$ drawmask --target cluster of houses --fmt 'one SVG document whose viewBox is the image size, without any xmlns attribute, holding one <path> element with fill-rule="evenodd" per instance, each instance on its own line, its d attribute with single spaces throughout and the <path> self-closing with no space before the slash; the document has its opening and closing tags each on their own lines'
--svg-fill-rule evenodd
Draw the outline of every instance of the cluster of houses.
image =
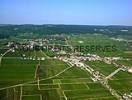
<svg viewBox="0 0 132 100">
<path fill-rule="evenodd" d="M 76 66 L 82 68 L 86 68 L 84 64 L 85 63 L 80 62 L 83 61 L 94 61 L 98 60 L 103 61 L 108 64 L 112 64 L 114 60 L 115 61 L 124 59 L 123 58 L 119 57 L 101 57 L 95 54 L 84 54 L 86 55 L 79 53 L 69 53 L 70 57 L 70 58 L 63 56 L 65 57 L 61 56 L 63 57 L 59 57 L 59 59 L 63 59 L 64 62 L 67 62 L 73 66 Z M 17 49 L 18 48 L 22 48 L 27 49 L 27 48 L 31 50 L 36 49 L 34 50 L 47 49 L 47 45 L 48 47 L 49 45 L 48 42 L 49 44 L 49 40 L 51 40 L 51 38 L 49 39 L 40 39 L 28 40 L 28 42 L 26 43 L 20 43 L 8 42 L 7 47 L 12 47 Z M 55 48 L 51 47 L 52 49 L 50 50 L 57 53 L 55 54 L 62 55 L 60 54 L 64 55 L 69 54 L 64 51 L 58 49 L 60 48 Z M 33 60 L 45 60 L 45 58 L 43 57 L 26 57 L 23 53 L 23 59 L 26 60 L 26 59 Z M 127 72 L 132 73 L 132 68 L 125 66 L 120 65 L 120 66 L 115 63 L 115 66 L 118 67 L 122 67 L 123 69 L 123 71 L 129 71 Z M 12 52 L 15 52 L 15 49 L 13 49 Z M 48 48 L 49 49 L 50 49 L 49 46 Z"/>
<path fill-rule="evenodd" d="M 104 57 L 103 60 L 105 63 L 110 64 L 112 63 L 112 61 L 122 60 L 122 58 L 120 57 Z"/>
<path fill-rule="evenodd" d="M 65 57 L 59 57 L 59 59 L 65 62 L 71 64 L 69 65 L 80 67 L 80 68 L 84 67 L 84 64 L 80 62 L 80 59 L 74 56 L 69 57 L 71 58 Z"/>
<path fill-rule="evenodd" d="M 50 40 L 53 40 L 51 38 L 49 39 L 38 39 L 24 40 L 27 42 L 19 42 L 21 43 L 17 42 L 8 42 L 7 47 L 18 49 L 27 50 L 50 50 L 54 52 L 60 52 L 61 48 L 62 47 L 58 45 L 60 44 L 57 45 L 53 43 L 54 44 L 50 44 Z"/>
<path fill-rule="evenodd" d="M 45 60 L 45 57 L 24 57 L 21 59 L 26 60 Z"/>
<path fill-rule="evenodd" d="M 121 68 L 122 68 L 122 71 L 127 71 L 128 73 L 132 73 L 132 67 L 123 65 L 119 64 L 121 65 L 119 65 L 114 62 L 111 64 L 114 64 L 116 67 Z"/>
<path fill-rule="evenodd" d="M 47 45 L 49 41 L 46 39 L 37 39 L 35 40 L 29 40 L 25 43 L 26 42 L 19 42 L 21 43 L 15 42 L 8 42 L 7 47 L 16 48 L 17 49 L 18 48 L 31 49 L 31 50 L 37 48 L 39 48 L 46 45 L 46 43 Z"/>
<path fill-rule="evenodd" d="M 89 61 L 101 60 L 101 58 L 97 55 L 92 54 L 88 54 L 88 56 L 79 56 L 73 55 L 69 57 L 64 56 L 60 57 L 59 58 L 59 59 L 65 61 L 63 62 L 67 62 L 73 66 L 74 66 L 81 67 L 79 68 L 85 67 L 84 63 L 81 62 L 88 60 Z"/>
<path fill-rule="evenodd" d="M 76 66 L 82 69 L 87 71 L 93 75 L 93 76 L 95 76 L 90 78 L 94 81 L 101 80 L 103 76 L 104 77 L 105 76 L 100 73 L 98 72 L 100 71 L 94 71 L 94 69 L 93 69 L 84 63 L 82 62 L 87 60 L 90 61 L 101 60 L 101 58 L 97 55 L 90 54 L 87 56 L 77 56 L 63 57 L 59 57 L 59 59 L 65 62 L 70 64 L 72 66 Z"/>
<path fill-rule="evenodd" d="M 132 100 L 132 93 L 126 93 L 121 97 L 125 100 Z"/>
</svg>

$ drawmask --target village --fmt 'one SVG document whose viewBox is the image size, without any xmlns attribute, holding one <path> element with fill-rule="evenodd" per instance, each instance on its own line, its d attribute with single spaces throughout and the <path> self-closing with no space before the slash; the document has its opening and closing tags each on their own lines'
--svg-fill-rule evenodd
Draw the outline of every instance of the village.
<svg viewBox="0 0 132 100">
<path fill-rule="evenodd" d="M 117 73 L 121 70 L 124 71 L 129 72 L 127 73 L 132 73 L 132 67 L 124 66 L 125 65 L 120 65 L 116 63 L 115 62 L 115 61 L 122 60 L 129 60 L 131 59 L 126 59 L 119 57 L 100 57 L 99 55 L 95 54 L 91 54 L 89 53 L 85 54 L 78 52 L 67 52 L 60 48 L 55 46 L 55 44 L 50 44 L 50 40 L 53 40 L 51 39 L 37 39 L 33 40 L 26 40 L 29 42 L 23 43 L 8 42 L 7 47 L 7 48 L 11 48 L 8 50 L 11 51 L 13 53 L 15 53 L 15 51 L 20 50 L 35 51 L 39 51 L 43 52 L 43 50 L 55 52 L 57 54 L 53 57 L 45 56 L 40 57 L 32 56 L 27 56 L 25 53 L 21 54 L 21 58 L 19 59 L 26 60 L 37 60 L 39 61 L 47 59 L 57 59 L 62 61 L 70 65 L 70 66 L 77 67 L 81 69 L 86 71 L 91 74 L 91 80 L 92 78 L 93 82 L 97 82 L 98 81 L 111 92 L 112 95 L 116 96 L 116 97 L 121 99 L 122 98 L 126 100 L 129 100 L 129 98 L 132 98 L 132 93 L 128 94 L 129 93 L 126 93 L 123 95 L 122 96 L 118 95 L 116 91 L 110 87 L 107 81 Z M 106 76 L 100 72 L 95 70 L 90 66 L 86 64 L 85 65 L 85 61 L 102 61 L 108 64 L 113 64 L 116 68 L 117 66 L 117 70 L 116 70 L 110 74 L 111 75 Z M 6 54 L 0 54 L 2 55 L 1 57 L 5 55 Z M 74 48 L 71 45 L 69 46 L 72 48 Z M 70 45 L 68 44 L 67 44 L 68 46 Z M 5 52 L 8 53 L 8 52 L 9 51 Z M 64 41 L 63 39 L 62 41 Z"/>
</svg>

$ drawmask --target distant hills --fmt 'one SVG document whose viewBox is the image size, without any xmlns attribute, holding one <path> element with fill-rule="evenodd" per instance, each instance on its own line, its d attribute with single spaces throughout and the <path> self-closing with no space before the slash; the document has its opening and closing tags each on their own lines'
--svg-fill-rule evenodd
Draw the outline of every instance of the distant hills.
<svg viewBox="0 0 132 100">
<path fill-rule="evenodd" d="M 63 34 L 84 34 L 88 33 L 92 34 L 96 33 L 103 34 L 111 36 L 124 35 L 132 35 L 132 26 L 128 26 L 114 25 L 105 26 L 93 25 L 69 25 L 57 24 L 59 25 L 51 24 L 38 25 L 30 24 L 17 25 L 7 24 L 0 24 L 0 38 L 9 38 L 11 36 L 17 36 L 24 33 L 31 33 L 41 35 L 46 35 Z"/>
</svg>

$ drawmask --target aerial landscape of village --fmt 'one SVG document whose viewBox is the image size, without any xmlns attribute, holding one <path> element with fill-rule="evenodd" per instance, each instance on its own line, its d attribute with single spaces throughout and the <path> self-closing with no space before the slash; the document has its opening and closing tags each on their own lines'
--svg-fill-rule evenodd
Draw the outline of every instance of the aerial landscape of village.
<svg viewBox="0 0 132 100">
<path fill-rule="evenodd" d="M 0 100 L 132 100 L 132 19 L 131 8 L 132 0 L 99 0 L 76 0 L 0 0 L 0 7 L 1 10 L 0 15 Z"/>
<path fill-rule="evenodd" d="M 81 34 L 67 34 L 63 33 L 51 35 L 35 35 L 32 33 L 21 33 L 21 35 L 11 37 L 7 39 L 1 39 L 0 46 L 0 55 L 1 53 L 0 62 L 0 99 L 3 100 L 86 100 L 116 100 L 120 99 L 127 100 L 131 100 L 132 98 L 132 50 L 132 41 L 131 39 L 132 35 L 123 36 L 124 38 L 120 35 L 113 36 L 109 36 L 104 33 L 110 32 L 115 34 L 119 32 L 129 34 L 129 31 L 132 32 L 132 27 L 111 26 L 104 27 L 96 26 L 83 26 L 81 27 L 88 27 L 94 28 L 93 32 L 89 33 Z M 0 29 L 5 29 L 2 31 L 6 33 L 5 28 L 11 32 L 17 33 L 23 30 L 28 31 L 32 29 L 38 28 L 37 31 L 41 31 L 40 27 L 52 29 L 56 27 L 59 31 L 58 27 L 65 27 L 68 31 L 67 27 L 77 28 L 80 26 L 50 25 L 37 26 L 35 25 L 26 25 L 18 26 L 11 25 L 7 26 L 1 26 Z M 22 27 L 26 26 L 26 28 Z M 115 30 L 113 31 L 113 27 Z"/>
</svg>

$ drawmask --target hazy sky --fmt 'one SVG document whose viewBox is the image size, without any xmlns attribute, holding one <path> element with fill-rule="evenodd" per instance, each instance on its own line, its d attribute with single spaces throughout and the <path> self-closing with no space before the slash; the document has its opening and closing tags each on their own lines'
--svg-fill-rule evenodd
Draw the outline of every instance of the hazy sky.
<svg viewBox="0 0 132 100">
<path fill-rule="evenodd" d="M 97 25 L 132 25 L 132 0 L 0 0 L 0 24 L 78 24 Z"/>
</svg>

